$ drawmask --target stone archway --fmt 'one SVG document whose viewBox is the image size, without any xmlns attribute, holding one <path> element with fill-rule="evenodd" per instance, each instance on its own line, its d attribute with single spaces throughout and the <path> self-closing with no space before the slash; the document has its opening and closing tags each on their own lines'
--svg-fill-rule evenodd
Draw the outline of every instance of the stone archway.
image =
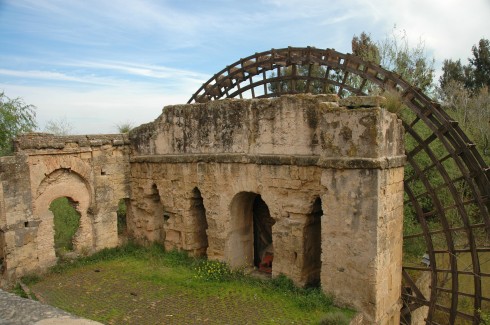
<svg viewBox="0 0 490 325">
<path fill-rule="evenodd" d="M 56 264 L 56 257 L 54 245 L 54 216 L 50 209 L 50 204 L 57 198 L 64 197 L 68 198 L 77 204 L 77 209 L 80 214 L 80 223 L 78 229 L 73 238 L 73 252 L 80 252 L 85 250 L 89 252 L 94 249 L 93 220 L 89 213 L 91 202 L 90 191 L 86 181 L 79 174 L 67 169 L 58 169 L 53 172 L 44 178 L 37 190 L 33 208 L 34 215 L 40 222 L 37 234 L 37 253 L 40 267 L 45 268 Z"/>
<path fill-rule="evenodd" d="M 232 267 L 255 267 L 263 270 L 267 272 L 271 272 L 273 251 L 272 228 L 275 222 L 271 216 L 267 205 L 259 194 L 252 192 L 239 192 L 233 199 L 230 206 L 230 230 L 227 242 L 225 254 L 226 259 Z M 261 264 L 266 263 L 270 260 L 270 265 Z M 266 256 L 272 256 L 267 259 Z"/>
</svg>

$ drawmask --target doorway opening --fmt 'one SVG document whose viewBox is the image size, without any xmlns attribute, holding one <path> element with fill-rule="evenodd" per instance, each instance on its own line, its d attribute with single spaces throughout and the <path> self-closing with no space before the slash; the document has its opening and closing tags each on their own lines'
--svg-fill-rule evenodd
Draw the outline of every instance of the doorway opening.
<svg viewBox="0 0 490 325">
<path fill-rule="evenodd" d="M 80 226 L 80 214 L 77 209 L 78 203 L 67 197 L 59 197 L 51 202 L 49 209 L 53 213 L 54 233 L 54 244 L 56 256 L 61 256 L 74 250 L 74 238 Z"/>
<path fill-rule="evenodd" d="M 254 267 L 263 272 L 268 273 L 272 273 L 272 265 L 274 253 L 272 231 L 275 220 L 271 217 L 269 209 L 267 205 L 259 194 L 251 192 L 241 192 L 236 195 L 231 204 L 231 221 L 232 229 L 228 245 L 228 259 L 231 266 L 236 267 L 247 266 Z"/>
</svg>

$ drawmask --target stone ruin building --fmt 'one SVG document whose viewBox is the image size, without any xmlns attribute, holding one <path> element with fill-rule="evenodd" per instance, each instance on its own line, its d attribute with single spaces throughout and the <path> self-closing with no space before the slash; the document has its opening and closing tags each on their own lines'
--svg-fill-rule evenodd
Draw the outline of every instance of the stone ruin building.
<svg viewBox="0 0 490 325">
<path fill-rule="evenodd" d="M 57 262 L 53 242 L 53 216 L 48 207 L 58 197 L 69 198 L 81 215 L 80 227 L 73 239 L 74 254 L 87 254 L 119 244 L 117 211 L 120 200 L 126 201 L 128 229 L 132 238 L 143 244 L 154 242 L 201 256 L 224 261 L 235 267 L 255 268 L 276 276 L 283 273 L 300 285 L 321 285 L 324 291 L 333 294 L 337 303 L 351 306 L 359 310 L 365 324 L 436 324 L 480 323 L 490 305 L 488 261 L 490 242 L 490 169 L 476 147 L 453 118 L 441 106 L 397 74 L 353 55 L 311 47 L 290 47 L 255 53 L 230 64 L 212 76 L 190 98 L 187 105 L 166 107 L 158 119 L 127 134 L 58 137 L 45 134 L 29 134 L 18 138 L 14 156 L 0 158 L 0 285 L 7 285 L 22 275 L 44 270 Z M 382 108 L 382 100 L 377 97 L 345 97 L 388 93 L 387 107 L 396 110 L 390 97 L 394 95 L 403 106 L 397 119 Z M 333 95 L 272 97 L 309 93 L 336 93 L 341 99 Z M 403 203 L 405 232 L 401 237 Z M 405 250 L 401 265 L 402 239 Z M 405 177 L 401 168 L 406 158 Z M 403 143 L 401 125 L 404 129 L 405 149 Z"/>
<path fill-rule="evenodd" d="M 289 95 L 271 99 L 224 100 L 193 104 L 167 106 L 155 121 L 139 126 L 128 134 L 67 136 L 34 133 L 22 135 L 15 141 L 15 155 L 0 158 L 0 245 L 1 277 L 3 286 L 23 275 L 44 270 L 57 263 L 54 247 L 53 215 L 48 206 L 57 197 L 67 197 L 74 201 L 81 216 L 79 229 L 73 239 L 74 251 L 83 254 L 118 245 L 117 218 L 118 201 L 124 199 L 127 206 L 127 225 L 130 236 L 139 243 L 157 242 L 169 249 L 180 249 L 195 255 L 228 262 L 231 267 L 254 267 L 276 276 L 283 273 L 299 285 L 320 284 L 324 291 L 334 295 L 337 304 L 352 306 L 361 312 L 366 324 L 399 324 L 402 257 L 403 187 L 404 147 L 402 121 L 382 107 L 383 97 L 348 97 L 340 100 L 336 95 Z"/>
</svg>

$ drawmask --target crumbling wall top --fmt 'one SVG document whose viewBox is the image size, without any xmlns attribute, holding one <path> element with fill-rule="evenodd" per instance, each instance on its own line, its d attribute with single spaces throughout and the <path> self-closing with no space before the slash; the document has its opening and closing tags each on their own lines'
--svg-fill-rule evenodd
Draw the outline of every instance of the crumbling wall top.
<svg viewBox="0 0 490 325">
<path fill-rule="evenodd" d="M 53 154 L 53 151 L 73 152 L 82 151 L 85 149 L 92 147 L 100 147 L 105 145 L 118 146 L 129 145 L 129 139 L 127 134 L 111 134 L 89 135 L 79 135 L 59 136 L 47 133 L 26 133 L 17 137 L 14 142 L 15 152 L 23 152 L 29 154 L 40 154 L 46 151 Z"/>
<path fill-rule="evenodd" d="M 176 162 L 190 159 L 236 161 L 258 163 L 266 158 L 268 164 L 275 160 L 279 164 L 290 161 L 301 164 L 314 165 L 320 161 L 321 165 L 351 168 L 360 168 L 380 166 L 379 160 L 387 157 L 399 157 L 398 165 L 403 164 L 404 148 L 402 124 L 395 115 L 382 108 L 385 98 L 377 96 L 351 97 L 339 99 L 337 95 L 320 95 L 303 94 L 299 95 L 287 95 L 276 98 L 241 100 L 232 99 L 212 101 L 205 103 L 167 106 L 155 121 L 141 126 L 131 131 L 129 136 L 133 152 L 133 160 L 149 159 L 153 161 L 163 156 Z M 295 157 L 302 157 L 305 163 L 299 163 Z M 348 164 L 342 159 L 349 159 Z M 371 160 L 378 160 L 374 165 Z"/>
</svg>

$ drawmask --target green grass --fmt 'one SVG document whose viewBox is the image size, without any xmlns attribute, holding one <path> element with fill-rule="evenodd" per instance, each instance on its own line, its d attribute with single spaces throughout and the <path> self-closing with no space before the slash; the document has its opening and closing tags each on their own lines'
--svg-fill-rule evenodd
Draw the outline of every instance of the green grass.
<svg viewBox="0 0 490 325">
<path fill-rule="evenodd" d="M 245 275 L 242 271 L 231 271 L 225 264 L 208 260 L 190 258 L 185 254 L 175 251 L 165 252 L 158 245 L 144 248 L 131 244 L 118 248 L 104 250 L 94 255 L 71 262 L 63 262 L 55 267 L 43 278 L 27 281 L 32 291 L 48 303 L 78 315 L 110 324 L 128 324 L 137 323 L 146 324 L 167 323 L 171 324 L 200 323 L 218 324 L 223 323 L 284 324 L 319 324 L 322 319 L 341 317 L 348 320 L 354 315 L 353 311 L 334 307 L 331 298 L 325 295 L 318 289 L 305 289 L 295 287 L 291 280 L 283 276 L 270 280 L 261 279 Z"/>
<path fill-rule="evenodd" d="M 54 217 L 54 229 L 55 233 L 54 237 L 55 245 L 55 250 L 57 254 L 60 252 L 73 250 L 73 237 L 78 229 L 80 222 L 80 215 L 73 206 L 69 199 L 65 197 L 61 197 L 54 200 L 50 205 L 50 209 L 53 213 Z"/>
</svg>

